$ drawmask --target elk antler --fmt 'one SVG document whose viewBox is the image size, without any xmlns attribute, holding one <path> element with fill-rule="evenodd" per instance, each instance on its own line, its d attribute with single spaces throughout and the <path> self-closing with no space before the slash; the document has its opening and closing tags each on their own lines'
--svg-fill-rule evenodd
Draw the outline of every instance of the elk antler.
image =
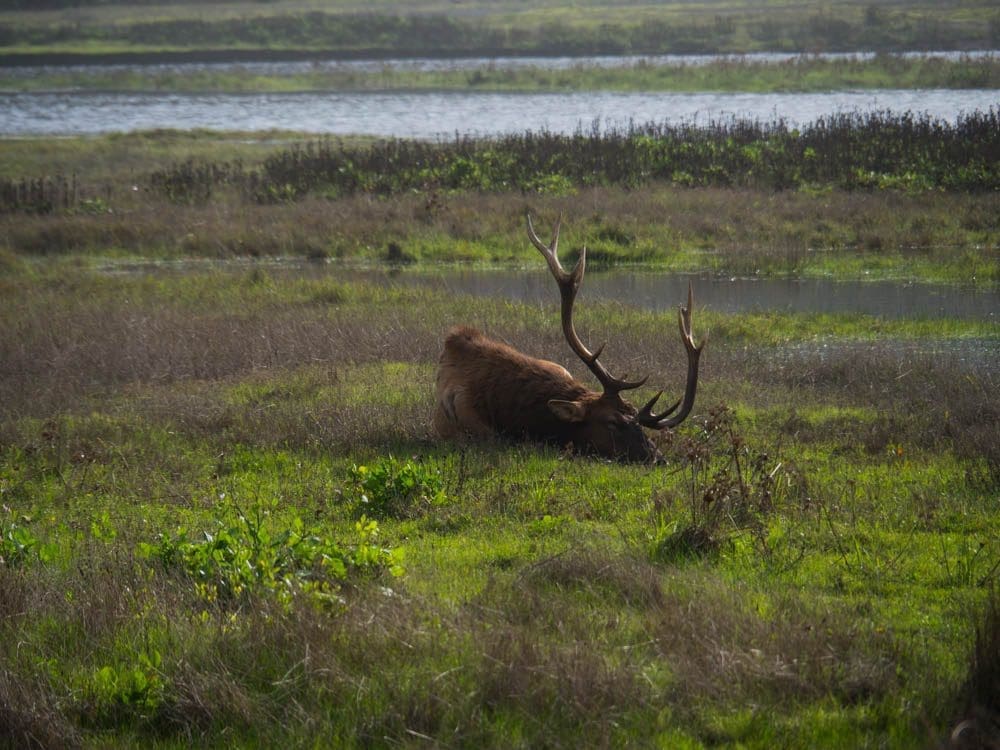
<svg viewBox="0 0 1000 750">
<path fill-rule="evenodd" d="M 688 355 L 688 368 L 687 381 L 684 396 L 661 414 L 653 414 L 652 408 L 662 394 L 661 390 L 640 409 L 637 418 L 640 424 L 649 428 L 659 430 L 675 427 L 687 417 L 694 403 L 698 376 L 699 356 L 707 340 L 707 334 L 696 347 L 694 343 L 691 328 L 691 318 L 693 306 L 693 292 L 691 283 L 689 282 L 687 306 L 679 308 L 679 325 L 682 339 Z M 668 418 L 680 405 L 680 411 L 670 419 Z"/>
<path fill-rule="evenodd" d="M 561 299 L 561 316 L 564 335 L 571 348 L 587 366 L 604 388 L 604 393 L 612 395 L 624 390 L 637 388 L 645 383 L 646 378 L 636 381 L 629 381 L 613 377 L 598 360 L 604 347 L 603 343 L 595 352 L 590 352 L 577 335 L 573 324 L 572 313 L 575 297 L 583 279 L 586 261 L 586 247 L 582 249 L 578 260 L 571 272 L 566 272 L 558 259 L 557 252 L 561 217 L 557 220 L 551 243 L 547 246 L 540 240 L 534 231 L 530 214 L 527 214 L 527 222 L 529 239 L 545 258 L 552 274 L 558 283 Z M 688 313 L 688 331 L 690 335 L 690 314 Z M 696 379 L 697 359 L 696 354 L 694 367 Z M 693 404 L 693 388 L 691 388 L 691 400 Z"/>
</svg>

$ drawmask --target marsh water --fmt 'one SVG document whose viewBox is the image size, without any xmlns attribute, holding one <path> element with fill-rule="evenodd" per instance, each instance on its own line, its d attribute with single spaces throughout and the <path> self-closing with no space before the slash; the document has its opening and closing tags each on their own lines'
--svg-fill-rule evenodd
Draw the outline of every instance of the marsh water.
<svg viewBox="0 0 1000 750">
<path fill-rule="evenodd" d="M 953 122 L 960 114 L 1000 106 L 1000 91 L 989 89 L 935 89 L 921 90 L 834 91 L 817 93 L 633 92 L 509 93 L 465 91 L 406 91 L 215 94 L 80 92 L 29 92 L 0 94 L 0 137 L 84 135 L 161 128 L 259 131 L 273 129 L 295 130 L 335 135 L 368 134 L 385 137 L 448 138 L 456 134 L 484 136 L 543 130 L 556 133 L 627 127 L 631 122 L 681 122 L 699 124 L 736 117 L 764 121 L 785 120 L 790 126 L 802 125 L 831 114 L 860 111 L 910 111 Z"/>
<path fill-rule="evenodd" d="M 694 286 L 696 329 L 698 310 L 713 310 L 732 314 L 769 311 L 803 313 L 862 314 L 889 320 L 951 318 L 1000 323 L 1000 287 L 985 288 L 946 285 L 816 279 L 757 279 L 720 277 L 704 274 L 679 274 L 646 269 L 589 270 L 578 300 L 579 306 L 598 300 L 665 312 L 665 336 L 677 335 L 671 312 L 685 301 L 689 281 Z M 247 273 L 255 271 L 284 275 L 330 278 L 338 281 L 424 287 L 448 294 L 500 299 L 556 308 L 559 294 L 550 276 L 543 269 L 397 268 L 360 267 L 338 263 L 278 259 L 270 261 L 250 260 L 111 263 L 103 269 L 109 273 L 183 273 L 213 269 L 225 273 Z M 780 360 L 834 361 L 876 351 L 906 374 L 907 368 L 941 357 L 971 372 L 1000 372 L 1000 343 L 993 337 L 931 338 L 881 338 L 864 341 L 838 339 L 832 337 L 769 348 L 768 356 Z"/>
<path fill-rule="evenodd" d="M 812 278 L 767 279 L 719 276 L 706 273 L 676 273 L 645 267 L 603 269 L 588 264 L 586 281 L 578 296 L 582 305 L 588 300 L 608 301 L 648 310 L 672 310 L 685 300 L 689 282 L 694 286 L 696 306 L 730 314 L 767 311 L 797 313 L 860 314 L 891 320 L 956 319 L 1000 323 L 1000 286 L 970 286 L 889 281 L 840 281 Z M 557 304 L 559 297 L 553 280 L 543 268 L 494 268 L 421 265 L 418 269 L 403 265 L 361 266 L 351 263 L 280 258 L 268 260 L 253 259 L 110 262 L 100 270 L 112 274 L 181 273 L 212 270 L 224 273 L 262 272 L 328 278 L 338 281 L 424 287 L 448 294 L 498 298 L 535 305 Z"/>
<path fill-rule="evenodd" d="M 675 310 L 686 298 L 688 282 L 693 283 L 696 309 L 709 309 L 732 314 L 769 311 L 803 313 L 860 314 L 891 320 L 948 318 L 1000 322 L 1000 288 L 985 289 L 946 285 L 812 279 L 751 279 L 657 272 L 646 270 L 617 270 L 598 272 L 589 271 L 577 304 L 586 305 L 588 300 L 612 301 L 630 306 L 659 311 Z M 902 374 L 911 362 L 942 357 L 971 371 L 997 372 L 1000 367 L 1000 342 L 990 338 L 925 339 L 921 338 L 862 341 L 845 341 L 832 338 L 777 347 L 769 355 L 791 361 L 801 358 L 822 361 L 841 359 L 876 351 L 897 362 Z M 467 294 L 554 306 L 558 304 L 558 292 L 549 274 L 535 270 L 444 270 L 431 272 L 400 270 L 394 272 L 339 269 L 333 265 L 328 272 L 340 278 L 362 279 L 379 283 L 426 286 L 454 294 Z M 675 323 L 669 322 L 668 335 L 676 334 Z"/>
<path fill-rule="evenodd" d="M 625 270 L 596 271 L 589 268 L 580 299 L 608 300 L 651 310 L 675 309 L 685 298 L 689 281 L 694 285 L 697 305 L 726 313 L 775 311 L 797 313 L 861 314 L 890 319 L 931 319 L 950 318 L 1000 322 L 1000 289 L 978 289 L 969 287 L 877 281 L 844 282 L 821 279 L 751 279 Z M 558 294 L 551 277 L 537 269 L 520 270 L 449 270 L 430 273 L 401 271 L 392 274 L 354 271 L 335 271 L 343 274 L 362 275 L 369 280 L 384 277 L 385 282 L 422 285 L 453 293 L 504 298 L 534 304 L 548 304 L 558 301 Z"/>
<path fill-rule="evenodd" d="M 632 122 L 684 122 L 698 124 L 732 117 L 770 121 L 782 118 L 794 127 L 839 112 L 890 110 L 898 112 L 911 111 L 953 121 L 960 113 L 1000 106 L 1000 92 L 994 89 L 835 91 L 813 93 L 633 92 L 504 93 L 473 91 L 356 91 L 240 94 L 204 93 L 63 91 L 53 92 L 18 92 L 21 83 L 35 76 L 64 72 L 85 74 L 89 71 L 181 76 L 206 71 L 280 76 L 334 70 L 369 72 L 391 69 L 430 71 L 535 66 L 559 70 L 576 66 L 701 65 L 718 61 L 784 62 L 802 55 L 779 53 L 762 53 L 738 56 L 700 55 L 354 60 L 330 60 L 9 67 L 0 73 L 0 136 L 83 135 L 157 128 L 200 128 L 253 131 L 281 129 L 338 135 L 356 134 L 437 139 L 456 135 L 497 135 L 535 129 L 568 134 L 580 129 L 622 127 Z M 977 59 L 997 55 L 995 50 L 967 52 L 922 52 L 907 56 Z M 865 53 L 811 55 L 820 59 L 865 59 L 873 56 Z"/>
</svg>

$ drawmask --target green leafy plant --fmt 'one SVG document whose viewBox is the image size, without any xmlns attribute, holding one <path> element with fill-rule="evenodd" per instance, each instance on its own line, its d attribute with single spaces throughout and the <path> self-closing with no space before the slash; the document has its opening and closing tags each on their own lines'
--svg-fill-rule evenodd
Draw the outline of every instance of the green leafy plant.
<svg viewBox="0 0 1000 750">
<path fill-rule="evenodd" d="M 162 658 L 160 653 L 154 649 L 148 653 L 140 652 L 137 657 L 137 663 L 112 665 L 105 665 L 97 669 L 90 678 L 88 688 L 93 711 L 99 716 L 112 718 L 121 713 L 131 713 L 140 717 L 147 717 L 163 704 L 166 687 L 161 668 Z"/>
<path fill-rule="evenodd" d="M 36 559 L 46 562 L 51 561 L 55 553 L 54 545 L 42 543 L 27 525 L 31 521 L 27 516 L 23 516 L 17 521 L 13 520 L 14 512 L 4 507 L 5 514 L 0 514 L 0 566 L 16 567 L 25 563 L 32 559 Z"/>
<path fill-rule="evenodd" d="M 367 465 L 354 465 L 351 470 L 351 478 L 358 512 L 375 518 L 403 518 L 412 517 L 433 506 L 443 504 L 446 500 L 441 474 L 439 470 L 426 464 L 410 459 L 403 461 L 387 456 Z"/>
<path fill-rule="evenodd" d="M 229 186 L 248 199 L 267 204 L 296 202 L 311 194 L 346 196 L 361 194 L 391 195 L 414 191 L 443 190 L 514 191 L 564 197 L 587 185 L 617 185 L 629 188 L 666 181 L 685 186 L 753 187 L 779 190 L 819 185 L 836 186 L 846 190 L 887 190 L 917 193 L 941 189 L 975 192 L 995 191 L 1000 183 L 996 162 L 1000 109 L 959 115 L 955 124 L 912 113 L 874 112 L 836 113 L 798 130 L 782 120 L 774 123 L 731 119 L 705 125 L 649 123 L 564 135 L 544 131 L 477 139 L 465 136 L 437 143 L 394 139 L 358 147 L 329 139 L 292 145 L 269 156 L 259 167 L 249 168 L 237 161 L 184 161 L 152 173 L 148 188 L 176 204 L 202 205 Z M 18 184 L 0 182 L 0 210 L 18 211 L 38 210 Z"/>
<path fill-rule="evenodd" d="M 213 530 L 203 532 L 199 538 L 191 539 L 183 529 L 173 536 L 161 536 L 156 544 L 140 544 L 140 555 L 158 560 L 165 569 L 181 570 L 194 581 L 196 594 L 206 602 L 232 602 L 252 595 L 272 597 L 285 607 L 296 597 L 303 594 L 317 603 L 340 603 L 344 584 L 361 576 L 376 577 L 387 572 L 394 576 L 402 575 L 402 552 L 378 544 L 378 522 L 363 517 L 355 523 L 355 538 L 351 544 L 340 544 L 305 526 L 297 515 L 286 526 L 278 526 L 268 512 L 258 506 L 247 514 L 236 508 L 233 520 L 219 520 Z"/>
</svg>

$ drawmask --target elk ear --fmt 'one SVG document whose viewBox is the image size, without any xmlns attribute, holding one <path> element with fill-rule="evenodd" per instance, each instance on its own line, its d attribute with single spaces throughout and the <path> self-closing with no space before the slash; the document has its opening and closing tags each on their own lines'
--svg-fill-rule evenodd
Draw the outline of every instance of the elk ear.
<svg viewBox="0 0 1000 750">
<path fill-rule="evenodd" d="M 549 409 L 560 419 L 567 422 L 575 423 L 584 421 L 586 411 L 585 407 L 580 401 L 572 401 L 552 399 L 547 402 Z"/>
</svg>

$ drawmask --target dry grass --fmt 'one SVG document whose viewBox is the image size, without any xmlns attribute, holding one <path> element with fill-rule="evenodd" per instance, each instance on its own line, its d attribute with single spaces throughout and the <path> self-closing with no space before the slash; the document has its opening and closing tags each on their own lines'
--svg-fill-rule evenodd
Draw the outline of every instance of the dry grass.
<svg viewBox="0 0 1000 750">
<path fill-rule="evenodd" d="M 0 410 L 9 417 L 87 412 L 87 399 L 113 393 L 122 419 L 137 412 L 157 424 L 169 423 L 197 436 L 226 435 L 230 440 L 308 447 L 387 444 L 425 439 L 433 389 L 433 372 L 443 331 L 458 320 L 477 324 L 524 351 L 562 361 L 586 383 L 590 380 L 582 365 L 569 356 L 559 330 L 544 311 L 527 308 L 512 312 L 497 301 L 445 300 L 435 306 L 417 289 L 386 296 L 373 288 L 355 292 L 328 279 L 307 282 L 253 272 L 195 277 L 112 279 L 82 274 L 37 282 L 8 283 L 5 291 L 13 304 L 4 311 L 0 348 Z M 963 456 L 985 456 L 985 483 L 996 482 L 1000 421 L 995 360 L 988 355 L 966 362 L 885 345 L 848 347 L 834 357 L 822 347 L 782 350 L 714 337 L 702 373 L 702 405 L 753 395 L 751 405 L 762 408 L 786 407 L 790 393 L 808 392 L 815 402 L 863 404 L 880 412 L 879 420 L 823 424 L 821 433 L 791 421 L 781 428 L 798 440 L 839 438 L 844 445 L 864 445 L 873 454 L 903 440 L 928 448 L 951 444 Z M 650 381 L 672 393 L 682 390 L 680 361 L 650 362 L 649 352 L 663 352 L 663 332 L 655 325 L 617 325 L 614 316 L 584 323 L 588 339 L 613 341 L 607 356 L 617 372 L 650 373 Z M 385 362 L 405 363 L 409 381 L 377 387 L 404 388 L 406 395 L 390 405 L 358 397 L 367 377 L 384 378 L 379 369 Z M 109 427 L 111 434 L 78 435 L 63 451 L 98 457 L 103 445 L 121 445 L 120 427 Z M 408 312 L 418 299 L 426 314 L 419 317 Z M 252 396 L 233 398 L 236 386 L 247 387 Z"/>
<path fill-rule="evenodd" d="M 659 571 L 647 562 L 623 555 L 612 555 L 607 551 L 584 544 L 578 548 L 539 561 L 522 572 L 521 577 L 525 582 L 535 587 L 555 586 L 562 589 L 581 590 L 600 598 L 611 597 L 630 607 L 649 608 L 662 604 L 664 598 Z"/>
<path fill-rule="evenodd" d="M 1000 595 L 994 590 L 987 604 L 985 611 L 976 625 L 975 640 L 968 677 L 962 692 L 960 712 L 962 718 L 953 729 L 947 746 L 964 750 L 983 748 L 994 750 L 1000 746 Z"/>
<path fill-rule="evenodd" d="M 228 310 L 186 309 L 161 293 L 144 289 L 142 283 L 103 290 L 104 297 L 96 297 L 87 289 L 48 289 L 32 295 L 29 308 L 9 312 L 7 332 L 0 341 L 0 398 L 8 412 L 43 413 L 65 409 L 89 393 L 126 385 L 218 380 L 265 371 L 275 372 L 318 363 L 332 371 L 339 367 L 389 358 L 399 361 L 428 360 L 438 345 L 438 332 L 402 327 L 399 309 L 388 315 L 352 311 L 342 315 L 322 300 L 312 305 L 237 311 L 231 301 Z M 245 294 L 259 298 L 250 288 Z M 101 295 L 99 283 L 93 291 Z"/>
<path fill-rule="evenodd" d="M 832 695 L 846 705 L 868 701 L 891 692 L 898 677 L 889 638 L 873 639 L 871 632 L 863 635 L 847 614 L 828 611 L 812 612 L 800 601 L 790 598 L 762 617 L 747 602 L 746 592 L 727 589 L 708 579 L 693 592 L 671 596 L 650 617 L 657 650 L 675 672 L 678 704 L 695 698 L 730 701 L 736 706 L 748 695 L 779 704 Z"/>
<path fill-rule="evenodd" d="M 32 678 L 0 668 L 0 747 L 19 748 L 43 750 L 47 748 L 74 748 L 82 745 L 79 731 L 62 712 L 59 700 L 40 678 Z"/>
<path fill-rule="evenodd" d="M 594 248 L 598 259 L 602 244 L 633 260 L 650 260 L 678 248 L 718 251 L 727 272 L 741 274 L 770 268 L 793 269 L 815 252 L 831 249 L 881 253 L 895 251 L 945 257 L 956 247 L 996 244 L 1000 199 L 993 193 L 977 195 L 948 193 L 910 195 L 887 191 L 869 193 L 832 191 L 815 195 L 799 192 L 772 193 L 748 189 L 648 187 L 633 191 L 590 187 L 566 198 L 483 193 L 399 195 L 390 200 L 360 195 L 330 200 L 310 198 L 291 204 L 260 206 L 225 200 L 206 207 L 177 206 L 144 194 L 120 196 L 113 212 L 43 216 L 0 215 L 0 236 L 8 249 L 35 255 L 119 251 L 140 254 L 209 257 L 252 256 L 384 257 L 391 241 L 406 252 L 423 245 L 437 257 L 461 259 L 463 242 L 487 242 L 491 250 L 478 259 L 526 258 L 530 250 L 523 237 L 523 214 L 527 207 L 546 216 L 561 213 Z"/>
</svg>

